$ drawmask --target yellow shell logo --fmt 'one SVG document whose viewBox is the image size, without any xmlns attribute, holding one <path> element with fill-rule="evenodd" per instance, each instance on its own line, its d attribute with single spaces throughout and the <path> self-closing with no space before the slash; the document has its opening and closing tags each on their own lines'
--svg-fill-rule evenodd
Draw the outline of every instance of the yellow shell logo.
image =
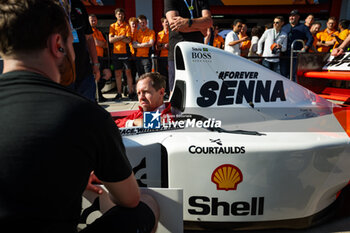
<svg viewBox="0 0 350 233">
<path fill-rule="evenodd" d="M 236 190 L 239 183 L 243 181 L 243 178 L 242 173 L 239 168 L 233 165 L 229 164 L 225 164 L 218 167 L 214 170 L 212 174 L 211 181 L 217 185 L 217 190 L 227 190 L 225 191 L 232 190 Z"/>
</svg>

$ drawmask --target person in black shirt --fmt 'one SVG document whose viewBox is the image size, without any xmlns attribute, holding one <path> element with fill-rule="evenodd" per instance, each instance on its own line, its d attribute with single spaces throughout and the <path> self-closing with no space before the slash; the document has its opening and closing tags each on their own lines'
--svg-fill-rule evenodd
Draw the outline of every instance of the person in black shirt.
<svg viewBox="0 0 350 233">
<path fill-rule="evenodd" d="M 287 35 L 287 51 L 283 54 L 283 58 L 280 59 L 280 71 L 282 75 L 296 82 L 297 60 L 296 58 L 293 58 L 293 66 L 292 77 L 290 77 L 290 72 L 291 66 L 290 62 L 291 50 L 291 46 L 295 40 L 301 40 L 306 41 L 304 48 L 301 42 L 295 42 L 293 49 L 298 50 L 304 52 L 308 50 L 312 45 L 314 39 L 313 38 L 308 27 L 303 24 L 299 23 L 300 16 L 299 11 L 295 9 L 290 12 L 289 20 L 289 24 L 284 25 L 281 31 Z M 297 55 L 293 53 L 293 57 Z"/>
<path fill-rule="evenodd" d="M 93 36 L 93 31 L 91 27 L 88 19 L 88 15 L 85 7 L 83 3 L 79 0 L 61 0 L 65 9 L 66 13 L 70 18 L 71 23 L 72 23 L 74 39 L 73 45 L 76 56 L 75 64 L 76 68 L 76 78 L 75 82 L 68 87 L 89 99 L 95 102 L 96 92 L 96 85 L 95 80 L 99 82 L 100 76 L 100 64 L 98 60 L 95 44 Z"/>
<path fill-rule="evenodd" d="M 82 206 L 82 194 L 86 187 L 92 170 L 108 190 L 116 206 L 80 232 L 138 232 L 151 232 L 156 226 L 158 215 L 155 201 L 148 197 L 146 202 L 140 202 L 140 192 L 130 164 L 127 158 L 119 131 L 109 113 L 96 104 L 61 85 L 61 83 L 69 84 L 75 79 L 73 37 L 68 18 L 59 3 L 53 0 L 2 0 L 0 4 L 0 55 L 4 60 L 4 69 L 0 79 L 0 186 L 4 188 L 0 193 L 0 232 L 60 232 L 71 233 L 76 232 Z"/>
<path fill-rule="evenodd" d="M 176 44 L 181 41 L 189 41 L 203 43 L 208 28 L 212 26 L 211 11 L 210 13 L 209 5 L 207 0 L 165 0 L 165 7 L 166 17 L 169 23 L 170 28 L 169 39 L 168 66 L 168 75 L 169 91 L 171 92 L 173 89 L 175 76 L 174 57 L 174 49 Z"/>
</svg>

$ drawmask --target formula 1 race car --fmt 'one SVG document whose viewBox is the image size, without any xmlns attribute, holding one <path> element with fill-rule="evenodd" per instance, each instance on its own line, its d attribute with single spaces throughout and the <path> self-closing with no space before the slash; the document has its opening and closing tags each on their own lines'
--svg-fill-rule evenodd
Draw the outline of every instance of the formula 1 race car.
<svg viewBox="0 0 350 233">
<path fill-rule="evenodd" d="M 180 111 L 173 122 L 163 123 L 155 117 L 147 122 L 144 118 L 144 127 L 124 128 L 120 129 L 130 162 L 133 166 L 139 185 L 147 190 L 153 190 L 161 207 L 161 217 L 160 224 L 168 225 L 158 229 L 158 232 L 180 232 L 184 229 L 252 229 L 275 228 L 305 228 L 321 222 L 336 213 L 345 199 L 350 178 L 350 111 L 326 100 L 307 89 L 251 61 L 216 48 L 198 43 L 182 42 L 175 47 L 175 61 L 176 75 L 175 86 L 169 102 Z M 104 211 L 108 208 L 104 196 L 97 197 L 88 192 L 85 196 L 84 224 L 94 210 Z M 180 218 L 180 223 L 165 223 L 165 218 Z M 111 113 L 113 117 L 122 116 L 123 112 Z"/>
</svg>

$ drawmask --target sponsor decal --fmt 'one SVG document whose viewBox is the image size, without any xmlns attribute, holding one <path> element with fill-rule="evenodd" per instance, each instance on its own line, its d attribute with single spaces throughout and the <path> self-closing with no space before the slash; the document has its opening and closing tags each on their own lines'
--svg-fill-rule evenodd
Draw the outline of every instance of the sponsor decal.
<svg viewBox="0 0 350 233">
<path fill-rule="evenodd" d="M 225 71 L 217 72 L 219 71 L 215 72 L 218 73 L 218 79 L 224 80 L 227 79 L 257 79 L 259 74 L 258 72 L 240 71 Z"/>
<path fill-rule="evenodd" d="M 286 101 L 285 93 L 282 79 L 275 81 L 269 80 L 265 80 L 265 84 L 263 80 L 252 80 L 248 81 L 240 80 L 224 80 L 221 85 L 216 81 L 209 81 L 203 84 L 200 89 L 200 97 L 197 98 L 197 104 L 201 107 L 209 107 L 216 103 L 218 106 L 238 104 L 242 104 L 244 99 L 248 103 L 274 102 L 278 101 Z"/>
<path fill-rule="evenodd" d="M 147 129 L 149 128 L 152 129 L 159 129 L 161 126 L 161 114 L 158 109 L 158 111 L 154 112 L 144 112 L 143 115 L 144 122 L 143 123 L 143 127 Z"/>
<path fill-rule="evenodd" d="M 222 144 L 221 139 L 214 139 L 216 140 L 212 139 L 208 139 L 211 141 L 209 142 L 215 143 L 221 146 L 222 146 Z"/>
<path fill-rule="evenodd" d="M 192 57 L 192 62 L 212 62 L 212 58 L 211 54 L 208 49 L 209 48 L 198 48 L 192 47 L 192 52 L 191 59 Z"/>
<path fill-rule="evenodd" d="M 203 147 L 192 145 L 188 148 L 189 153 L 194 154 L 244 154 L 245 152 L 245 148 L 244 146 L 240 146 L 231 147 L 233 146 L 223 147 L 212 147 L 206 146 L 208 147 Z"/>
<path fill-rule="evenodd" d="M 245 216 L 249 215 L 253 216 L 258 215 L 264 215 L 264 197 L 252 197 L 250 202 L 244 201 L 236 201 L 231 203 L 226 201 L 219 201 L 219 197 L 214 197 L 210 198 L 205 196 L 191 196 L 188 202 L 190 204 L 188 205 L 195 208 L 188 209 L 188 213 L 192 215 L 201 215 L 224 216 Z"/>
<path fill-rule="evenodd" d="M 138 183 L 139 187 L 147 187 L 147 184 L 144 183 L 145 179 L 147 182 L 147 174 L 144 170 L 146 167 L 146 158 L 143 158 L 139 164 L 132 169 Z M 137 178 L 138 177 L 140 178 Z"/>
<path fill-rule="evenodd" d="M 148 128 L 139 127 L 127 128 L 120 128 L 120 134 L 123 136 L 134 135 L 146 133 L 156 132 L 165 131 L 173 128 L 166 128 L 162 126 L 158 129 Z"/>
<path fill-rule="evenodd" d="M 77 226 L 81 229 L 85 228 L 88 224 L 89 222 L 88 220 L 91 214 L 92 217 L 97 217 L 92 215 L 98 213 L 101 211 L 100 204 L 100 197 L 96 197 L 92 203 L 92 204 L 87 207 L 88 208 L 83 209 L 83 210 L 80 216 L 78 224 L 80 224 Z M 103 214 L 102 213 L 99 215 L 96 216 L 99 217 Z M 89 203 L 91 203 L 90 201 Z"/>
<path fill-rule="evenodd" d="M 213 172 L 211 177 L 211 181 L 216 185 L 217 190 L 223 190 L 227 191 L 231 190 L 235 190 L 237 189 L 237 185 L 243 181 L 243 176 L 241 170 L 237 167 L 231 164 L 225 164 L 216 168 Z"/>
<path fill-rule="evenodd" d="M 325 65 L 323 69 L 328 68 L 326 69 L 333 70 L 331 69 L 337 70 L 337 67 L 341 67 L 346 70 L 347 70 L 350 65 L 350 53 L 345 53 L 340 55 L 336 57 L 335 57 Z"/>
<path fill-rule="evenodd" d="M 223 146 L 221 139 L 210 139 L 208 140 L 212 143 L 215 143 L 220 146 L 204 146 L 204 147 L 192 145 L 188 148 L 189 153 L 194 154 L 244 154 L 245 152 L 245 147 L 243 146 L 233 146 L 235 147 L 229 146 L 223 147 L 222 144 Z"/>
</svg>

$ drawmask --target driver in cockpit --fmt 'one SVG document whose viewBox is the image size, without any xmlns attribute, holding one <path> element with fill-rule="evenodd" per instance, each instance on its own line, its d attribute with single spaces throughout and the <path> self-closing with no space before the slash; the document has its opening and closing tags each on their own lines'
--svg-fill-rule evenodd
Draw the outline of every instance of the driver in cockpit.
<svg viewBox="0 0 350 233">
<path fill-rule="evenodd" d="M 134 113 L 126 117 L 119 119 L 115 120 L 115 122 L 119 128 L 127 127 L 142 126 L 143 124 L 143 112 L 155 112 L 159 111 L 162 121 L 167 122 L 166 123 L 173 120 L 177 110 L 171 106 L 171 102 L 164 102 L 164 95 L 165 91 L 166 83 L 165 79 L 157 72 L 149 72 L 141 75 L 137 81 L 136 87 L 139 104 L 139 109 Z"/>
</svg>

